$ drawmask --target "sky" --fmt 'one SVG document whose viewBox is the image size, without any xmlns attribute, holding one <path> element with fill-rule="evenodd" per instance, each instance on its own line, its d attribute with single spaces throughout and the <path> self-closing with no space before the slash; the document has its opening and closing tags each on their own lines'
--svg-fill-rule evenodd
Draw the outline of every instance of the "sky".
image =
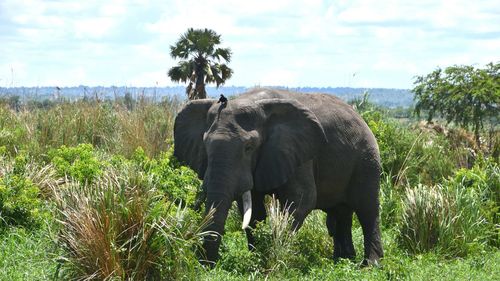
<svg viewBox="0 0 500 281">
<path fill-rule="evenodd" d="M 439 67 L 467 64 L 482 67 L 487 63 L 500 61 L 500 5 L 498 0 L 417 1 L 361 0 L 322 1 L 318 0 L 254 0 L 250 1 L 216 0 L 203 1 L 187 0 L 95 0 L 75 1 L 53 0 L 0 0 L 0 87 L 73 86 L 167 86 L 182 85 L 170 81 L 165 72 L 177 63 L 169 54 L 169 47 L 189 28 L 211 28 L 222 36 L 222 46 L 231 48 L 233 55 L 229 65 L 235 72 L 225 85 L 244 86 L 334 87 L 391 88 L 411 89 L 416 75 L 424 75 Z"/>
</svg>

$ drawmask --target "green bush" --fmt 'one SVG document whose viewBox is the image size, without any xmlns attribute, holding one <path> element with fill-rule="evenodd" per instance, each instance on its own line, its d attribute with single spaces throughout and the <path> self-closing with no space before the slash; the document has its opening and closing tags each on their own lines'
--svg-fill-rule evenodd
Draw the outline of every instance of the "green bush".
<svg viewBox="0 0 500 281">
<path fill-rule="evenodd" d="M 185 166 L 180 165 L 173 156 L 173 148 L 160 154 L 156 159 L 150 159 L 141 147 L 138 147 L 132 156 L 132 162 L 137 165 L 146 173 L 152 176 L 153 182 L 157 188 L 165 193 L 171 201 L 182 202 L 191 206 L 193 205 L 197 194 L 200 190 L 201 182 L 198 178 L 197 173 Z"/>
<path fill-rule="evenodd" d="M 239 212 L 238 207 L 236 202 L 233 202 L 232 207 L 229 209 L 227 219 L 226 219 L 224 231 L 227 233 L 236 232 L 240 232 L 243 230 L 241 229 L 242 223 L 242 217 L 240 213 Z"/>
<path fill-rule="evenodd" d="M 383 172 L 387 175 L 390 175 L 392 183 L 396 186 L 407 185 L 415 185 L 419 183 L 428 184 L 434 184 L 442 181 L 442 179 L 452 175 L 454 170 L 463 162 L 462 159 L 467 152 L 465 148 L 452 146 L 450 142 L 444 134 L 440 134 L 430 129 L 412 128 L 400 124 L 395 121 L 388 118 L 381 111 L 369 111 L 361 114 L 376 137 L 380 152 Z"/>
<path fill-rule="evenodd" d="M 292 220 L 287 208 L 270 206 L 278 206 L 278 200 L 271 200 L 268 204 L 267 210 L 271 211 L 270 216 L 266 221 L 259 223 L 253 231 L 255 239 L 255 251 L 248 251 L 246 235 L 241 229 L 241 219 L 234 205 L 231 209 L 225 227 L 226 233 L 222 239 L 220 268 L 237 275 L 248 274 L 268 274 L 295 270 L 306 274 L 313 268 L 321 265 L 330 261 L 333 253 L 332 239 L 328 234 L 325 222 L 325 214 L 321 211 L 313 211 L 306 219 L 298 233 L 291 230 Z"/>
<path fill-rule="evenodd" d="M 407 176 L 407 169 L 419 161 L 413 157 L 414 146 L 420 137 L 415 133 L 405 129 L 392 121 L 388 121 L 384 115 L 378 111 L 371 111 L 363 114 L 363 117 L 375 136 L 378 144 L 382 163 L 382 168 L 385 174 L 391 175 L 393 183 L 398 184 L 402 181 L 405 175 Z"/>
<path fill-rule="evenodd" d="M 12 162 L 3 158 L 0 159 L 0 164 L 3 166 L 0 170 L 0 227 L 11 226 L 22 226 L 28 228 L 38 227 L 49 214 L 45 209 L 40 198 L 40 190 L 30 179 L 26 177 L 24 168 L 28 159 L 24 156 L 19 156 Z"/>
<path fill-rule="evenodd" d="M 240 275 L 246 275 L 260 270 L 260 268 L 262 261 L 257 251 L 248 251 L 247 241 L 245 233 L 240 229 L 239 231 L 229 232 L 224 235 L 221 247 L 221 258 L 217 265 L 219 267 L 229 272 Z"/>
<path fill-rule="evenodd" d="M 500 166 L 490 158 L 489 159 L 479 158 L 471 169 L 467 169 L 463 168 L 457 171 L 454 176 L 447 181 L 447 185 L 463 192 L 467 191 L 473 193 L 477 202 L 481 217 L 485 219 L 490 229 L 485 231 L 491 235 L 489 241 L 492 246 L 500 247 Z"/>
<path fill-rule="evenodd" d="M 185 166 L 180 166 L 176 161 L 172 160 L 172 149 L 160 155 L 157 166 L 151 170 L 160 189 L 170 195 L 173 200 L 182 200 L 185 204 L 193 205 L 197 194 L 201 189 L 201 183 L 196 172 Z"/>
<path fill-rule="evenodd" d="M 48 153 L 52 163 L 56 169 L 60 177 L 68 176 L 82 183 L 90 183 L 100 175 L 101 175 L 106 164 L 99 160 L 93 147 L 91 144 L 80 144 L 75 147 L 70 147 L 62 146 L 56 150 L 52 150 Z"/>
<path fill-rule="evenodd" d="M 40 195 L 39 190 L 31 181 L 19 175 L 5 175 L 4 177 L 0 177 L 0 212 L 1 220 L 0 225 L 18 225 L 26 227 L 32 227 L 39 226 L 43 219 L 42 203 L 38 196 Z"/>
</svg>

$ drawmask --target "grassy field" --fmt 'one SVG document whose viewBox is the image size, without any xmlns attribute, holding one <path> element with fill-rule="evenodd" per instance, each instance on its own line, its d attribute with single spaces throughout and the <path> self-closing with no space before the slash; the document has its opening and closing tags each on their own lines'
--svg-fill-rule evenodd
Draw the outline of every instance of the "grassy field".
<svg viewBox="0 0 500 281">
<path fill-rule="evenodd" d="M 500 280 L 500 198 L 499 133 L 484 135 L 484 147 L 476 148 L 470 132 L 452 126 L 428 125 L 409 118 L 403 122 L 395 120 L 389 110 L 364 103 L 356 107 L 377 137 L 383 163 L 381 187 L 381 219 L 385 257 L 380 266 L 364 268 L 359 266 L 363 249 L 361 228 L 355 219 L 353 233 L 357 256 L 355 262 L 346 260 L 336 263 L 331 260 L 333 246 L 325 225 L 325 214 L 315 210 L 297 233 L 290 231 L 285 213 L 281 213 L 257 226 L 254 232 L 257 240 L 256 251 L 247 251 L 245 234 L 240 229 L 241 218 L 234 207 L 230 212 L 221 249 L 221 259 L 214 269 L 203 268 L 198 261 L 201 242 L 209 234 L 202 231 L 210 218 L 192 208 L 199 192 L 200 182 L 193 171 L 180 165 L 172 155 L 172 131 L 175 114 L 183 103 L 172 99 L 156 104 L 146 99 L 105 101 L 87 100 L 72 102 L 65 101 L 13 103 L 7 98 L 0 101 L 0 280 Z M 280 204 L 269 198 L 268 204 Z"/>
<path fill-rule="evenodd" d="M 257 270 L 251 273 L 243 274 L 236 271 L 226 271 L 223 266 L 219 266 L 212 270 L 197 268 L 197 280 L 500 280 L 500 251 L 496 250 L 486 251 L 463 258 L 444 258 L 438 254 L 432 252 L 418 255 L 409 255 L 398 249 L 394 242 L 396 234 L 385 231 L 383 240 L 386 251 L 386 256 L 380 268 L 360 268 L 354 263 L 346 261 L 336 264 L 327 259 L 311 268 L 306 274 L 297 269 L 291 268 L 267 275 Z M 61 257 L 61 252 L 52 234 L 46 229 L 41 230 L 31 233 L 21 229 L 12 229 L 3 233 L 0 248 L 0 280 L 53 280 L 57 273 L 62 276 L 64 272 L 60 265 L 65 261 Z M 361 240 L 360 229 L 355 229 L 358 253 Z M 239 238 L 236 244 L 242 249 L 246 247 L 244 240 Z M 249 261 L 248 266 L 252 266 Z"/>
</svg>

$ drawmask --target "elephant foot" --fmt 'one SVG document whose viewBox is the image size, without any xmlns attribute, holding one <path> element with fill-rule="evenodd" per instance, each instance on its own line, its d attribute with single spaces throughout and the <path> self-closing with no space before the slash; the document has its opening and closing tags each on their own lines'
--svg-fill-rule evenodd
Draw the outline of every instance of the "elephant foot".
<svg viewBox="0 0 500 281">
<path fill-rule="evenodd" d="M 378 259 L 363 259 L 363 260 L 359 266 L 362 268 L 371 267 L 379 268 L 381 267 L 380 260 Z"/>
<path fill-rule="evenodd" d="M 354 263 L 356 255 L 355 252 L 352 252 L 344 255 L 335 255 L 334 253 L 333 259 L 334 263 L 337 263 L 341 261 L 342 260 L 348 260 Z"/>
</svg>

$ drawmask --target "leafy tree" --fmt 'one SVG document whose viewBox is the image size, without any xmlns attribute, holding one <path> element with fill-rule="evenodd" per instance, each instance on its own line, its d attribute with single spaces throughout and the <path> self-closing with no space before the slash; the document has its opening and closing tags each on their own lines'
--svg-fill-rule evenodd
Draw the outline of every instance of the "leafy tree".
<svg viewBox="0 0 500 281">
<path fill-rule="evenodd" d="M 439 68 L 425 76 L 417 76 L 413 91 L 416 100 L 415 111 L 419 117 L 423 110 L 427 113 L 427 120 L 430 121 L 434 118 L 436 114 L 440 114 L 448 123 L 453 122 L 465 128 L 472 127 L 478 149 L 481 145 L 480 140 L 480 132 L 483 127 L 484 121 L 489 119 L 492 123 L 498 121 L 500 97 L 500 63 L 490 63 L 483 69 L 470 66 L 455 66 L 447 67 L 444 71 Z"/>
<path fill-rule="evenodd" d="M 226 64 L 230 62 L 231 56 L 231 50 L 228 48 L 220 48 L 216 46 L 221 44 L 221 36 L 214 31 L 209 29 L 197 29 L 189 28 L 180 38 L 175 45 L 170 46 L 172 59 L 181 59 L 177 66 L 172 67 L 168 72 L 168 76 L 175 82 L 189 82 L 186 91 L 189 99 L 201 99 L 206 98 L 205 83 L 216 83 L 217 87 L 225 83 L 225 81 L 231 77 L 233 72 Z"/>
</svg>

